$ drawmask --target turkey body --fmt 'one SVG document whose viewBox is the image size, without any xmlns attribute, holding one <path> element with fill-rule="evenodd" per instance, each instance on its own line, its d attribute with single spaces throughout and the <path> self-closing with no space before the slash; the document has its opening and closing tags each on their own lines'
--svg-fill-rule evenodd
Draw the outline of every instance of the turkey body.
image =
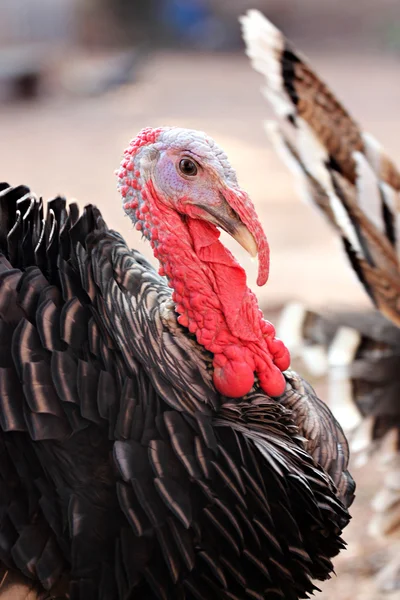
<svg viewBox="0 0 400 600">
<path fill-rule="evenodd" d="M 245 398 L 233 400 L 218 395 L 212 382 L 211 356 L 177 320 L 168 284 L 138 252 L 129 249 L 119 234 L 108 229 L 96 207 L 87 206 L 79 217 L 77 206 L 57 197 L 46 206 L 23 186 L 14 188 L 2 183 L 0 194 L 0 555 L 4 574 L 2 589 L 16 573 L 35 584 L 38 597 L 82 599 L 189 599 L 304 598 L 315 589 L 312 579 L 327 579 L 332 569 L 331 559 L 344 545 L 340 535 L 349 518 L 347 509 L 353 498 L 354 484 L 347 471 L 348 445 L 337 423 L 309 386 L 290 370 L 285 374 L 286 392 L 278 399 L 271 399 L 256 385 Z"/>
</svg>

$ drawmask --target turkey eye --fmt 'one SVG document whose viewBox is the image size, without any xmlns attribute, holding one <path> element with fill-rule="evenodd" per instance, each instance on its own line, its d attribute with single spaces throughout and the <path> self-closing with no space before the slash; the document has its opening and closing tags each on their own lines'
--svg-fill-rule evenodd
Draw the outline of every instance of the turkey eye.
<svg viewBox="0 0 400 600">
<path fill-rule="evenodd" d="M 180 160 L 179 164 L 179 168 L 182 174 L 183 174 L 187 176 L 195 176 L 197 173 L 197 166 L 193 160 L 186 158 L 184 158 Z"/>
</svg>

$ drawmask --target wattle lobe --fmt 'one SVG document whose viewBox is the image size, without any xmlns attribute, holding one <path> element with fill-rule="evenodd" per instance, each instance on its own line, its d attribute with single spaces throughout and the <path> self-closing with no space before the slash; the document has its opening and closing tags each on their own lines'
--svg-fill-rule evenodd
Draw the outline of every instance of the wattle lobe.
<svg viewBox="0 0 400 600">
<path fill-rule="evenodd" d="M 233 398 L 240 398 L 250 391 L 254 384 L 254 373 L 250 366 L 245 362 L 233 361 L 229 361 L 223 366 L 215 366 L 214 369 L 213 381 L 216 388 L 219 393 L 225 396 Z"/>
</svg>

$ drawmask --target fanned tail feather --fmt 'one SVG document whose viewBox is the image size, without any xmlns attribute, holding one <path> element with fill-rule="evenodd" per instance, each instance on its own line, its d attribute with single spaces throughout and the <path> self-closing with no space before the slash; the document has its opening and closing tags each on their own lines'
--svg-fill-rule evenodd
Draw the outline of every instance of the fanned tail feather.
<svg viewBox="0 0 400 600">
<path fill-rule="evenodd" d="M 265 77 L 266 85 L 264 92 L 278 118 L 278 123 L 267 124 L 267 130 L 273 142 L 295 172 L 308 199 L 320 209 L 342 238 L 345 251 L 357 275 L 376 307 L 395 324 L 400 325 L 400 224 L 399 209 L 400 173 L 376 140 L 364 133 L 324 82 L 313 71 L 306 61 L 274 26 L 259 11 L 251 10 L 241 20 L 247 51 L 254 68 Z"/>
</svg>

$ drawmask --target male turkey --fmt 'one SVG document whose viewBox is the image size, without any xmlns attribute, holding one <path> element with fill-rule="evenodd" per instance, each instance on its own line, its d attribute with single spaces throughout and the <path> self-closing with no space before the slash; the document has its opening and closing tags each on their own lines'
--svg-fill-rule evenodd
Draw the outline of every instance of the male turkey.
<svg viewBox="0 0 400 600">
<path fill-rule="evenodd" d="M 400 173 L 375 139 L 361 129 L 303 58 L 274 26 L 257 11 L 250 11 L 242 20 L 247 51 L 255 69 L 264 75 L 266 80 L 265 94 L 281 122 L 266 125 L 268 132 L 296 174 L 303 193 L 319 208 L 339 235 L 350 263 L 377 310 L 368 312 L 333 312 L 319 315 L 296 304 L 288 307 L 284 312 L 283 327 L 286 332 L 291 331 L 291 349 L 300 353 L 310 368 L 320 373 L 328 367 L 333 410 L 338 419 L 351 434 L 351 446 L 364 460 L 378 447 L 382 447 L 386 472 L 383 486 L 373 503 L 375 514 L 370 528 L 374 533 L 398 537 L 400 532 L 400 375 L 400 231 L 399 227 Z M 398 551 L 395 560 L 385 567 L 378 581 L 387 588 L 400 587 L 400 561 Z"/>
<path fill-rule="evenodd" d="M 130 250 L 119 234 L 107 228 L 97 207 L 87 206 L 80 217 L 77 206 L 57 197 L 46 206 L 27 187 L 0 186 L 0 477 L 0 559 L 4 566 L 3 592 L 20 575 L 33 581 L 39 594 L 75 600 L 157 599 L 304 599 L 316 589 L 312 580 L 329 578 L 333 558 L 344 545 L 340 533 L 349 520 L 347 509 L 353 498 L 354 484 L 347 471 L 348 449 L 341 428 L 310 386 L 289 368 L 289 353 L 259 309 L 241 267 L 218 240 L 220 226 L 260 259 L 258 284 L 266 283 L 269 263 L 268 244 L 250 199 L 239 187 L 234 172 L 221 148 L 204 133 L 176 128 L 144 129 L 129 145 L 117 174 L 124 210 L 149 242 L 161 265 L 158 273 L 136 250 Z"/>
</svg>

